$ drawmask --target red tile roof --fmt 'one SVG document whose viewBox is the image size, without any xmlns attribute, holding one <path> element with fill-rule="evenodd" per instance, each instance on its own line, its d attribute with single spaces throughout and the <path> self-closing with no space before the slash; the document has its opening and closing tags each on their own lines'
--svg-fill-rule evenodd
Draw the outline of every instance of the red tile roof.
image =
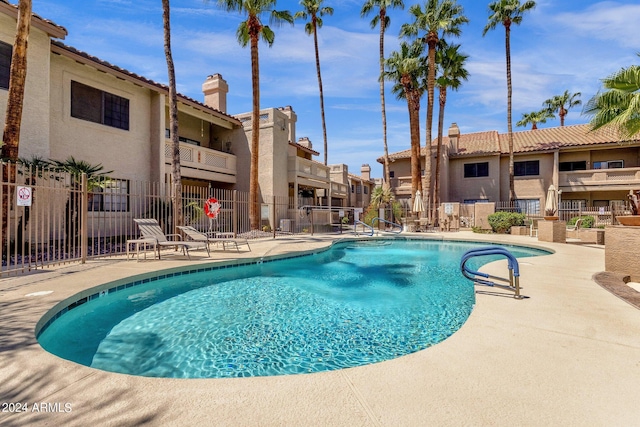
<svg viewBox="0 0 640 427">
<path fill-rule="evenodd" d="M 62 27 L 47 19 L 45 19 L 34 13 L 32 13 L 32 17 L 35 18 L 32 22 L 33 25 L 41 29 L 46 32 L 51 36 L 58 38 L 64 39 L 68 33 L 66 28 Z M 5 11 L 14 18 L 17 18 L 18 10 L 18 6 L 10 3 L 5 0 L 0 0 L 0 9 Z"/>
<path fill-rule="evenodd" d="M 602 128 L 596 131 L 591 131 L 588 124 L 568 126 L 513 132 L 514 153 L 522 153 L 546 151 L 567 148 L 608 144 L 626 142 L 619 135 L 616 129 L 610 128 Z M 450 157 L 505 154 L 509 153 L 507 133 L 500 134 L 496 131 L 487 131 L 460 135 L 457 153 L 451 153 Z M 405 150 L 388 155 L 391 160 L 410 158 L 410 150 Z M 451 139 L 447 135 L 443 139 L 443 146 L 448 147 Z M 425 155 L 426 148 L 421 146 L 421 155 Z M 377 161 L 384 164 L 384 158 L 380 157 Z M 437 145 L 437 138 L 432 141 L 432 146 Z M 640 139 L 633 139 L 632 143 L 640 143 Z"/>
</svg>

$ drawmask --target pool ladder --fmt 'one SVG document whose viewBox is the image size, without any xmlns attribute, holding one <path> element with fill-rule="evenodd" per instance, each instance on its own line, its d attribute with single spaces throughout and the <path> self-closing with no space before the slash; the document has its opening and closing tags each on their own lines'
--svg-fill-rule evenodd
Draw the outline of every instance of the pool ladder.
<svg viewBox="0 0 640 427">
<path fill-rule="evenodd" d="M 399 224 L 383 219 L 383 218 L 376 217 L 372 219 L 371 224 L 372 229 L 375 225 L 376 221 L 391 225 L 393 228 L 389 232 L 391 233 L 398 234 L 402 232 L 402 226 Z"/>
<path fill-rule="evenodd" d="M 361 225 L 363 230 L 362 234 L 370 236 L 373 236 L 374 232 L 374 228 L 371 226 L 361 221 L 355 219 L 354 224 L 354 233 L 357 237 L 360 233 L 358 230 L 358 225 Z"/>
<path fill-rule="evenodd" d="M 523 298 L 520 293 L 519 277 L 520 275 L 518 262 L 514 255 L 505 248 L 497 246 L 489 246 L 469 250 L 462 255 L 460 266 L 461 271 L 464 276 L 469 279 L 480 285 L 500 288 L 509 290 L 514 292 L 514 298 L 519 299 Z M 503 255 L 508 259 L 509 279 L 490 275 L 486 273 L 470 270 L 466 263 L 469 259 L 480 256 L 486 256 L 489 255 Z M 489 279 L 498 280 L 509 284 L 499 284 Z"/>
</svg>

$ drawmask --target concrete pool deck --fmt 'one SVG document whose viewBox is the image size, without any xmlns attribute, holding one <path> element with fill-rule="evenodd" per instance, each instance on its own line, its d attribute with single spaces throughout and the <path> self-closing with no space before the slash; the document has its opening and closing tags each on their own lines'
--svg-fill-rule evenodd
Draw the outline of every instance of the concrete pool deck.
<svg viewBox="0 0 640 427">
<path fill-rule="evenodd" d="M 22 277 L 0 279 L 0 403 L 28 404 L 27 412 L 2 412 L 17 407 L 0 406 L 0 426 L 46 425 L 70 426 L 105 425 L 328 426 L 422 426 L 426 425 L 567 426 L 631 426 L 640 423 L 640 311 L 595 283 L 591 276 L 604 270 L 604 247 L 568 244 L 543 243 L 526 236 L 503 236 L 460 233 L 429 234 L 425 237 L 521 244 L 551 249 L 554 255 L 523 259 L 520 264 L 523 300 L 514 300 L 508 292 L 477 286 L 477 303 L 470 317 L 460 330 L 443 342 L 425 350 L 396 359 L 362 367 L 305 375 L 227 379 L 171 379 L 138 377 L 95 370 L 51 355 L 41 348 L 33 335 L 37 321 L 55 304 L 83 290 L 110 281 L 150 271 L 240 257 L 258 257 L 327 246 L 336 236 L 297 237 L 251 241 L 252 252 L 213 252 L 210 260 L 193 251 L 191 262 L 180 257 L 142 261 L 103 260 L 39 271 Z M 506 262 L 498 261 L 485 266 L 482 270 L 505 276 Z M 49 290 L 50 294 L 25 296 Z"/>
</svg>

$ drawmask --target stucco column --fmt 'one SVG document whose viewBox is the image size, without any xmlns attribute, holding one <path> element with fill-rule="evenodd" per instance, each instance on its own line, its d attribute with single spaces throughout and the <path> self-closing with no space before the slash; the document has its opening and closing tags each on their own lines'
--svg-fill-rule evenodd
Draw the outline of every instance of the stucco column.
<svg viewBox="0 0 640 427">
<path fill-rule="evenodd" d="M 553 165 L 552 182 L 555 188 L 559 190 L 559 150 L 556 150 L 555 152 L 554 150 Z"/>
</svg>

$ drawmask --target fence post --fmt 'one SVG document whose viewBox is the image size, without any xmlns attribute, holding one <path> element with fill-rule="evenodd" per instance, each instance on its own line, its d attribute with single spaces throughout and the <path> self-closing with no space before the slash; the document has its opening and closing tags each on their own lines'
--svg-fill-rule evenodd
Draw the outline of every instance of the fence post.
<svg viewBox="0 0 640 427">
<path fill-rule="evenodd" d="M 238 209 L 237 190 L 233 190 L 232 199 L 232 229 L 234 237 L 234 238 L 238 236 L 237 235 Z"/>
<path fill-rule="evenodd" d="M 88 249 L 88 236 L 87 232 L 88 224 L 88 182 L 87 175 L 84 171 L 81 176 L 81 192 L 80 215 L 80 237 L 81 263 L 85 264 L 87 259 Z"/>
<path fill-rule="evenodd" d="M 272 230 L 274 240 L 276 237 L 277 220 L 276 215 L 276 197 L 274 194 L 272 197 L 272 211 L 273 225 Z"/>
</svg>

